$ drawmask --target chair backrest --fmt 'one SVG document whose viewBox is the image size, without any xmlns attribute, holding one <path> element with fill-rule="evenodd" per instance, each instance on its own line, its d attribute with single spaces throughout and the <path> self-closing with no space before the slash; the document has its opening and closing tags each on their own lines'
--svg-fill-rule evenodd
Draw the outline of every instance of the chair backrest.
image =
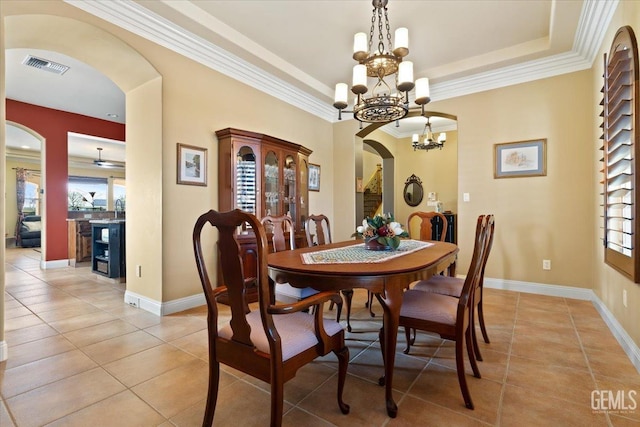
<svg viewBox="0 0 640 427">
<path fill-rule="evenodd" d="M 480 215 L 477 220 L 472 259 L 464 282 L 458 305 L 458 316 L 462 315 L 462 311 L 473 307 L 476 293 L 480 288 L 480 280 L 484 258 L 487 247 L 487 242 L 489 239 L 489 234 L 494 220 L 493 215 Z"/>
<path fill-rule="evenodd" d="M 316 245 L 323 245 L 332 243 L 330 229 L 329 219 L 323 214 L 317 215 L 309 215 L 305 222 L 305 230 L 308 247 Z M 314 235 L 315 237 L 315 243 L 314 240 Z"/>
<path fill-rule="evenodd" d="M 231 321 L 232 337 L 226 345 L 234 350 L 225 349 L 225 354 L 232 350 L 239 359 L 251 357 L 256 349 L 250 338 L 251 331 L 246 317 L 249 313 L 249 307 L 245 298 L 245 280 L 240 249 L 237 239 L 239 229 L 246 223 L 254 231 L 256 240 L 257 264 L 256 285 L 258 289 L 259 308 L 265 329 L 273 332 L 271 336 L 278 337 L 272 318 L 267 309 L 272 299 L 273 291 L 269 284 L 267 270 L 268 240 L 262 223 L 252 214 L 237 209 L 227 212 L 219 212 L 212 210 L 200 216 L 196 222 L 193 233 L 193 244 L 196 261 L 208 308 L 208 322 L 210 354 L 215 351 L 218 334 L 217 324 L 218 312 L 216 298 L 222 291 L 226 291 L 231 311 Z M 219 269 L 221 269 L 224 286 L 214 288 L 207 270 L 205 255 L 202 250 L 201 237 L 203 227 L 208 223 L 218 230 Z"/>
<path fill-rule="evenodd" d="M 295 249 L 295 236 L 293 222 L 291 218 L 285 214 L 281 216 L 266 216 L 261 219 L 261 222 L 265 228 L 265 231 L 272 232 L 272 243 L 274 252 L 284 251 L 288 249 Z M 289 232 L 289 247 L 287 249 L 285 233 Z"/>
<path fill-rule="evenodd" d="M 480 281 L 479 286 L 483 286 L 485 268 L 492 246 L 494 237 L 495 225 L 495 220 L 494 215 L 490 214 L 491 215 L 485 215 L 489 217 L 489 222 L 488 226 L 486 244 L 483 256 L 480 275 Z"/>
<path fill-rule="evenodd" d="M 432 222 L 433 218 L 438 217 L 442 223 L 442 232 L 440 237 L 440 241 L 445 241 L 448 227 L 448 222 L 446 218 L 442 213 L 436 212 L 422 212 L 418 211 L 412 213 L 408 216 L 406 230 L 412 239 L 416 239 L 424 241 L 427 240 L 432 240 Z M 420 220 L 418 236 L 411 232 L 411 220 L 418 217 Z"/>
</svg>

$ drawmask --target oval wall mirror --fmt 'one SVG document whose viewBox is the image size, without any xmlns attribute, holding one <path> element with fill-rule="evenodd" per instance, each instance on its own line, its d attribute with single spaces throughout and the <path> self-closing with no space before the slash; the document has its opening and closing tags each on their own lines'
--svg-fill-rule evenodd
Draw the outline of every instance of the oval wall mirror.
<svg viewBox="0 0 640 427">
<path fill-rule="evenodd" d="M 405 202 L 410 206 L 414 207 L 420 204 L 423 198 L 424 194 L 422 184 L 420 179 L 413 173 L 405 182 L 404 193 L 403 192 Z"/>
</svg>

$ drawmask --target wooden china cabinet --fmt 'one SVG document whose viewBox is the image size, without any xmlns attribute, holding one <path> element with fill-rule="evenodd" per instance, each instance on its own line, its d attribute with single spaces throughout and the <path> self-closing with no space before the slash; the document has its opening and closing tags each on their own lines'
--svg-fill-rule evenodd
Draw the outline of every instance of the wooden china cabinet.
<svg viewBox="0 0 640 427">
<path fill-rule="evenodd" d="M 231 128 L 216 131 L 219 145 L 218 191 L 219 197 L 218 210 L 222 212 L 237 208 L 252 213 L 258 217 L 288 215 L 292 218 L 297 247 L 306 246 L 304 231 L 304 222 L 308 215 L 308 158 L 312 151 L 301 145 L 263 134 Z M 256 248 L 255 237 L 250 229 L 238 230 L 246 278 L 256 277 Z M 257 300 L 257 288 L 248 286 L 247 295 L 249 302 Z M 218 285 L 222 285 L 222 278 L 218 273 Z M 219 298 L 224 302 L 225 298 Z"/>
</svg>

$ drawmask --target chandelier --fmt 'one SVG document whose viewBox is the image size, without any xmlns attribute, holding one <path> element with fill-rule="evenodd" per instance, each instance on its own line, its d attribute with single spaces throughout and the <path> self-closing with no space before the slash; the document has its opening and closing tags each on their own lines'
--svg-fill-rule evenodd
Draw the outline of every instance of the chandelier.
<svg viewBox="0 0 640 427">
<path fill-rule="evenodd" d="M 446 140 L 446 133 L 444 132 L 440 133 L 437 139 L 438 140 L 434 140 L 434 136 L 432 131 L 429 117 L 427 117 L 427 122 L 424 129 L 422 136 L 422 142 L 420 142 L 420 134 L 413 134 L 412 139 L 412 144 L 414 151 L 419 149 L 423 150 L 442 149 Z"/>
<path fill-rule="evenodd" d="M 352 111 L 346 111 L 354 114 L 354 118 L 362 123 L 390 122 L 403 118 L 409 111 L 409 91 L 416 87 L 415 103 L 423 107 L 430 101 L 429 92 L 429 82 L 427 78 L 421 78 L 413 82 L 413 62 L 402 60 L 408 53 L 408 28 L 398 28 L 395 32 L 395 47 L 391 42 L 390 28 L 387 11 L 388 0 L 372 0 L 373 13 L 368 41 L 366 33 L 357 33 L 354 37 L 354 49 L 353 58 L 359 63 L 353 67 L 353 77 L 351 90 L 357 97 Z M 339 120 L 342 120 L 342 110 L 347 107 L 348 86 L 344 83 L 337 83 L 335 90 L 334 107 L 339 110 Z M 368 78 L 372 78 L 375 83 L 370 93 L 367 84 Z M 377 31 L 377 39 L 373 38 Z"/>
</svg>

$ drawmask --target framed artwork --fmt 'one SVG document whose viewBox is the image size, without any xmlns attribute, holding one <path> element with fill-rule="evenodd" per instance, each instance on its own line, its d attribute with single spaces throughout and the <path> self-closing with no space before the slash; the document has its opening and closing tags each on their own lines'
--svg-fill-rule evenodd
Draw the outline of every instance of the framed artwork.
<svg viewBox="0 0 640 427">
<path fill-rule="evenodd" d="M 177 184 L 207 186 L 207 149 L 205 148 L 187 145 L 179 143 L 177 145 Z"/>
<path fill-rule="evenodd" d="M 320 165 L 310 163 L 309 166 L 309 172 L 308 170 L 309 176 L 308 187 L 310 191 L 320 191 Z"/>
<path fill-rule="evenodd" d="M 494 144 L 494 178 L 530 177 L 546 175 L 546 139 L 533 140 Z"/>
</svg>

